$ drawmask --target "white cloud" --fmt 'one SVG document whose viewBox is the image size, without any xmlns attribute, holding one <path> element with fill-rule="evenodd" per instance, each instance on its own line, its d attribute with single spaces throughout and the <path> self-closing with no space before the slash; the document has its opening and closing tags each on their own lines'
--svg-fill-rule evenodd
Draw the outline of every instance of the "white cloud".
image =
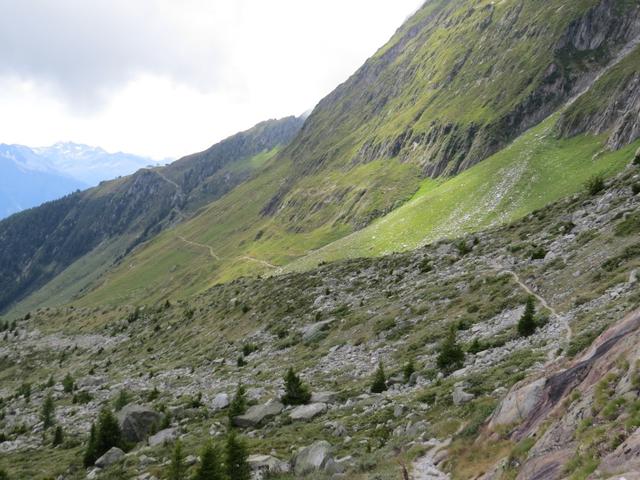
<svg viewBox="0 0 640 480">
<path fill-rule="evenodd" d="M 323 0 L 99 0 L 0 0 L 0 122 L 1 142 L 23 143 L 34 146 L 70 140 L 159 157 L 186 155 L 262 120 L 304 112 L 348 77 L 360 64 L 388 39 L 405 18 L 420 5 L 421 0 Z"/>
</svg>

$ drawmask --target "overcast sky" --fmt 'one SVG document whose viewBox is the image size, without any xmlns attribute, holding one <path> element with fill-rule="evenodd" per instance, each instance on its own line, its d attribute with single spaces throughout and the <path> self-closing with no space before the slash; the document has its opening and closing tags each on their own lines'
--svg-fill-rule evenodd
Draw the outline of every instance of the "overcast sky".
<svg viewBox="0 0 640 480">
<path fill-rule="evenodd" d="M 74 141 L 103 147 L 110 151 L 125 151 L 160 158 L 177 157 L 202 149 L 261 120 L 305 112 L 352 73 L 383 44 L 424 0 L 0 0 L 0 143 L 18 143 L 40 147 L 60 141 Z"/>
</svg>

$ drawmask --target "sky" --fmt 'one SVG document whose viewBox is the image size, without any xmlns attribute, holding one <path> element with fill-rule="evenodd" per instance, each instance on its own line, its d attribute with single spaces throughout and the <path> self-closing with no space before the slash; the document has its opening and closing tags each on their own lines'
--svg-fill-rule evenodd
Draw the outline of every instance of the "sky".
<svg viewBox="0 0 640 480">
<path fill-rule="evenodd" d="M 392 36 L 401 23 L 425 0 L 23 0 L 0 0 L 0 143 L 18 143 L 34 147 L 50 145 L 59 141 L 70 141 L 162 159 L 175 158 L 204 149 L 222 139 L 266 119 L 303 114 L 344 80 Z"/>
</svg>

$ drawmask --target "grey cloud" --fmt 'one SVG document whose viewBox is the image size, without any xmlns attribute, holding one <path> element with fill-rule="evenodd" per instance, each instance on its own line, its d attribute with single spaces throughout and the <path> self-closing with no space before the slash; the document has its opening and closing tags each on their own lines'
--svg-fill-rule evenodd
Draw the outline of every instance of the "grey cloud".
<svg viewBox="0 0 640 480">
<path fill-rule="evenodd" d="M 193 29 L 188 23 L 175 18 L 176 7 L 186 6 L 188 2 L 167 0 L 0 0 L 0 75 L 9 75 L 36 81 L 56 90 L 70 106 L 78 110 L 91 111 L 99 107 L 111 91 L 141 73 L 165 75 L 180 83 L 184 83 L 205 91 L 214 88 L 218 79 L 216 72 L 224 62 L 224 55 L 215 45 L 214 36 Z"/>
</svg>

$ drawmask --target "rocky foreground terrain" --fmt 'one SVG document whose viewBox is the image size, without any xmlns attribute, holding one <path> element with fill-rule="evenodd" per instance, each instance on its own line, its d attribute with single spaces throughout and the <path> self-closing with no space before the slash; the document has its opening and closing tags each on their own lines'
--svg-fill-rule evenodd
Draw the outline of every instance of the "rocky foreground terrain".
<svg viewBox="0 0 640 480">
<path fill-rule="evenodd" d="M 4 324 L 0 340 L 0 465 L 11 478 L 165 478 L 174 442 L 180 438 L 190 468 L 197 468 L 200 448 L 209 438 L 221 442 L 231 427 L 247 442 L 255 478 L 477 478 L 490 479 L 611 478 L 640 469 L 640 322 L 639 299 L 640 169 L 630 157 L 630 166 L 611 182 L 592 181 L 581 194 L 534 213 L 514 224 L 453 241 L 443 241 L 409 253 L 321 265 L 309 272 L 254 279 L 241 279 L 214 287 L 188 301 L 166 300 L 156 305 L 94 308 L 69 307 L 40 309 L 15 322 Z M 105 405 L 115 410 L 129 451 L 111 451 L 87 469 L 82 461 L 91 426 Z M 291 366 L 313 393 L 305 406 L 283 405 L 283 377 Z M 464 362 L 447 369 L 438 360 L 450 331 L 465 353 Z M 534 300 L 537 330 L 530 336 L 519 335 L 517 326 L 529 297 Z M 246 388 L 247 410 L 229 420 L 228 407 L 240 383 Z M 374 373 L 380 364 L 385 369 L 385 392 L 370 393 Z M 43 404 L 53 399 L 53 426 L 43 425 Z M 53 443 L 54 426 L 60 427 L 64 439 Z"/>
</svg>

